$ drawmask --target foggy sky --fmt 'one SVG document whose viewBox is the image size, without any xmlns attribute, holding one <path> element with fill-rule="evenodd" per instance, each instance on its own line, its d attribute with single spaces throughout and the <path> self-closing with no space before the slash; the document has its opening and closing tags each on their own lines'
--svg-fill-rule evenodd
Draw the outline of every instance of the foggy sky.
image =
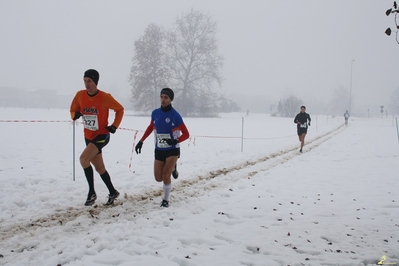
<svg viewBox="0 0 399 266">
<path fill-rule="evenodd" d="M 285 95 L 293 93 L 305 101 L 310 100 L 330 101 L 333 90 L 344 86 L 349 92 L 351 73 L 351 62 L 353 58 L 352 91 L 354 107 L 369 104 L 385 105 L 389 103 L 392 91 L 399 87 L 397 80 L 397 71 L 399 59 L 399 47 L 394 36 L 388 37 L 384 32 L 387 27 L 394 28 L 394 16 L 385 16 L 385 12 L 394 2 L 390 0 L 337 0 L 331 1 L 305 0 L 278 1 L 260 0 L 128 0 L 108 1 L 98 0 L 44 1 L 1 0 L 0 5 L 0 87 L 13 87 L 30 90 L 43 89 L 57 89 L 61 94 L 72 95 L 83 87 L 83 72 L 92 67 L 100 72 L 99 88 L 108 91 L 116 91 L 129 97 L 130 87 L 128 80 L 134 48 L 134 42 L 142 36 L 146 27 L 151 23 L 155 23 L 167 29 L 171 28 L 176 17 L 188 12 L 192 8 L 210 14 L 218 25 L 219 52 L 225 59 L 223 71 L 224 80 L 221 88 L 215 87 L 217 91 L 228 96 L 232 94 L 262 95 L 276 101 Z"/>
</svg>

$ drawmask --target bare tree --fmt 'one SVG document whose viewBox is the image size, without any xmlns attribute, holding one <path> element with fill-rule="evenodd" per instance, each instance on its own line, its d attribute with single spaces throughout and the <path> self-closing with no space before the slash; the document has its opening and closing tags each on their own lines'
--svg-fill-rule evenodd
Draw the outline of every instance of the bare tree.
<svg viewBox="0 0 399 266">
<path fill-rule="evenodd" d="M 156 108 L 159 104 L 159 92 L 162 87 L 167 87 L 169 78 L 169 70 L 165 63 L 165 33 L 162 28 L 154 24 L 150 24 L 146 29 L 144 35 L 134 43 L 134 56 L 132 60 L 133 64 L 130 75 L 129 80 L 132 87 L 132 99 L 133 105 L 136 110 L 147 111 Z"/>
<path fill-rule="evenodd" d="M 302 101 L 295 96 L 291 95 L 279 101 L 277 108 L 279 114 L 283 117 L 291 117 L 295 116 L 295 115 L 299 109 L 299 108 L 302 104 Z"/>
<path fill-rule="evenodd" d="M 394 1 L 393 5 L 394 6 L 386 11 L 386 15 L 388 16 L 392 14 L 394 14 L 394 20 L 396 28 L 396 32 L 395 30 L 396 36 L 396 41 L 399 45 L 398 35 L 398 31 L 399 27 L 398 23 L 397 18 L 399 11 L 399 9 L 397 5 L 396 1 Z M 392 32 L 391 28 L 388 27 L 385 32 L 388 36 L 390 36 Z"/>
<path fill-rule="evenodd" d="M 237 112 L 241 110 L 237 103 L 236 103 L 230 99 L 227 99 L 225 96 L 221 95 L 218 100 L 218 110 L 221 112 Z"/>
<path fill-rule="evenodd" d="M 168 55 L 167 62 L 171 72 L 171 85 L 175 90 L 176 98 L 178 99 L 177 104 L 182 115 L 193 115 L 198 112 L 209 113 L 216 103 L 212 102 L 218 97 L 213 97 L 211 90 L 212 86 L 215 82 L 221 85 L 222 77 L 220 72 L 223 65 L 223 57 L 218 54 L 216 34 L 217 30 L 216 22 L 213 21 L 210 16 L 195 10 L 191 11 L 177 18 L 175 24 L 176 28 L 168 33 L 167 39 Z M 210 102 L 196 101 L 200 98 L 203 98 Z"/>
</svg>

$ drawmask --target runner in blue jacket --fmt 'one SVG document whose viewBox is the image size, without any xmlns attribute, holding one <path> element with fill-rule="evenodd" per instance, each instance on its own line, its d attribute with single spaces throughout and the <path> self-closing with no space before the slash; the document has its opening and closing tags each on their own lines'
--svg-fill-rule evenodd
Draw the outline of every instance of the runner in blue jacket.
<svg viewBox="0 0 399 266">
<path fill-rule="evenodd" d="M 174 98 L 174 92 L 169 88 L 163 88 L 160 93 L 161 107 L 152 111 L 150 123 L 142 137 L 135 148 L 137 154 L 141 153 L 141 149 L 144 141 L 151 133 L 154 133 L 155 149 L 154 172 L 155 180 L 158 182 L 163 182 L 163 186 L 164 196 L 160 207 L 169 207 L 169 198 L 172 187 L 171 180 L 171 174 L 176 180 L 178 176 L 176 165 L 177 161 L 180 156 L 180 143 L 188 139 L 190 135 L 186 127 L 180 114 L 173 108 L 171 103 Z"/>
</svg>

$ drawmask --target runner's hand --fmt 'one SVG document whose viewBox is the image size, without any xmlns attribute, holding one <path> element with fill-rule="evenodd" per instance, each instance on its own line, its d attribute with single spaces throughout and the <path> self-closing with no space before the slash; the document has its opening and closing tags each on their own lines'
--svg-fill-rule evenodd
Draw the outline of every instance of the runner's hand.
<svg viewBox="0 0 399 266">
<path fill-rule="evenodd" d="M 110 133 L 114 134 L 115 133 L 117 128 L 115 126 L 111 125 L 112 126 L 108 126 L 107 129 Z"/>
<path fill-rule="evenodd" d="M 171 140 L 173 139 L 162 139 L 167 142 L 168 145 L 174 145 L 178 144 L 178 140 L 177 139 Z"/>
<path fill-rule="evenodd" d="M 137 154 L 140 154 L 141 152 L 141 150 L 143 143 L 142 141 L 139 141 L 135 147 L 135 150 Z"/>
<path fill-rule="evenodd" d="M 79 111 L 76 111 L 74 115 L 73 121 L 74 119 L 74 121 L 80 118 L 82 115 Z"/>
</svg>

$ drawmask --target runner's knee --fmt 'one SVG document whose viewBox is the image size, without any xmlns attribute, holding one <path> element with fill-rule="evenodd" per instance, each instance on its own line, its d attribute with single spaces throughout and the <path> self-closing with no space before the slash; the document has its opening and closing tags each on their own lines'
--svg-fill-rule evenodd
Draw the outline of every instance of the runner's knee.
<svg viewBox="0 0 399 266">
<path fill-rule="evenodd" d="M 80 159 L 80 164 L 81 162 L 82 167 L 86 168 L 87 167 L 90 165 L 90 158 L 89 158 L 83 154 L 82 154 L 79 159 Z"/>
</svg>

